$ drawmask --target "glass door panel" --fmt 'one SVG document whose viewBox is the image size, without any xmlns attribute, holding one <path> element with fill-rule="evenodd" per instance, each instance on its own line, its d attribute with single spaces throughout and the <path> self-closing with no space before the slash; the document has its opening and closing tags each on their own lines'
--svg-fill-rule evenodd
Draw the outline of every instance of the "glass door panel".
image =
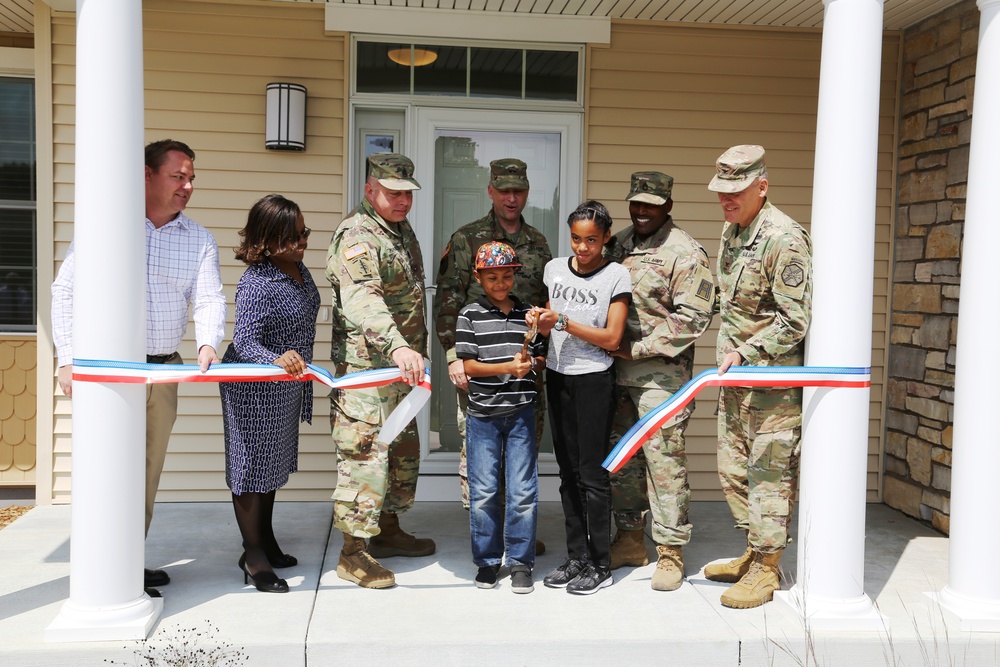
<svg viewBox="0 0 1000 667">
<path fill-rule="evenodd" d="M 428 282 L 436 279 L 439 259 L 454 230 L 487 214 L 492 204 L 487 193 L 490 161 L 512 156 L 526 162 L 531 187 L 523 218 L 546 236 L 554 256 L 561 254 L 561 222 L 577 204 L 580 194 L 580 121 L 579 114 L 507 112 L 500 111 L 417 108 L 414 123 L 416 177 L 424 187 L 416 195 L 411 220 L 421 242 Z M 421 476 L 456 475 L 461 444 L 457 429 L 457 406 L 454 386 L 448 381 L 446 363 L 431 322 L 430 350 L 433 391 L 429 409 L 429 431 L 422 436 Z M 540 473 L 553 476 L 557 471 L 547 427 L 540 456 Z M 428 312 L 432 312 L 435 284 L 428 288 Z M 457 497 L 458 481 L 450 481 L 441 488 L 454 489 L 452 496 Z M 425 481 L 423 497 L 429 498 Z"/>
<path fill-rule="evenodd" d="M 555 133 L 510 132 L 491 130 L 465 131 L 441 129 L 435 132 L 434 193 L 434 235 L 433 248 L 443 250 L 455 230 L 487 214 L 492 205 L 487 193 L 490 161 L 506 157 L 516 157 L 528 164 L 528 175 L 531 186 L 527 205 L 523 213 L 525 221 L 541 231 L 555 248 L 558 238 L 560 134 Z M 437 355 L 432 362 L 432 380 L 434 391 L 431 401 L 430 452 L 457 453 L 461 450 L 461 439 L 458 434 L 455 389 L 448 379 L 447 366 L 442 355 Z M 547 430 L 543 436 L 541 452 L 552 453 L 551 438 Z"/>
</svg>

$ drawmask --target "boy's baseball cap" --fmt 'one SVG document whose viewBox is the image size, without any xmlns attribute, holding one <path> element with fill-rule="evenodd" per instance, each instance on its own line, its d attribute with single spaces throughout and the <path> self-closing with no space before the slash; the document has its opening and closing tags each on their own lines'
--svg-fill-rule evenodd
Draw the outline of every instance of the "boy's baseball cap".
<svg viewBox="0 0 1000 667">
<path fill-rule="evenodd" d="M 475 263 L 475 269 L 478 270 L 494 268 L 518 268 L 523 266 L 518 260 L 515 250 L 509 245 L 505 243 L 497 241 L 491 241 L 481 246 L 477 252 Z"/>
</svg>

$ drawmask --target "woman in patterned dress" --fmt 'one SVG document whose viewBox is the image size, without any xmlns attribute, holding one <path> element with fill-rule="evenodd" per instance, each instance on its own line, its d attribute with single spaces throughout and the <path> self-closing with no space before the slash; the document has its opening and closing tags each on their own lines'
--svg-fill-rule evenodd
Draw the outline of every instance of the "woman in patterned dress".
<svg viewBox="0 0 1000 667">
<path fill-rule="evenodd" d="M 299 421 L 312 421 L 312 384 L 308 382 L 273 381 L 220 383 L 224 422 L 227 484 L 231 488 L 235 514 L 243 539 L 244 553 L 237 564 L 261 592 L 288 592 L 287 582 L 277 577 L 273 569 L 297 565 L 297 559 L 282 552 L 273 533 L 272 516 L 276 490 L 286 484 L 290 473 L 297 471 Z M 274 364 L 299 377 L 312 359 L 316 318 L 320 302 L 319 292 L 302 260 L 310 231 L 297 204 L 279 195 L 268 195 L 252 206 L 235 255 L 249 266 L 238 283 L 236 295 L 236 316 L 233 341 L 224 356 L 223 362 Z"/>
</svg>

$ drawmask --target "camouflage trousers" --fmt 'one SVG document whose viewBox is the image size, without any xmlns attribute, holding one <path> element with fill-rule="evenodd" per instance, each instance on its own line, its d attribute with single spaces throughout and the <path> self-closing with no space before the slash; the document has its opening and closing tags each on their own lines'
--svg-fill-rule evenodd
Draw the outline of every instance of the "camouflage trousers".
<svg viewBox="0 0 1000 667">
<path fill-rule="evenodd" d="M 332 437 L 337 450 L 338 478 L 334 494 L 334 525 L 338 530 L 359 538 L 369 538 L 379 533 L 378 521 L 381 511 L 400 514 L 413 506 L 419 470 L 420 448 L 415 422 L 411 422 L 390 445 L 374 441 L 384 421 L 411 389 L 403 383 L 394 383 L 385 387 L 334 391 L 331 397 L 331 423 Z M 362 370 L 353 367 L 349 371 Z"/>
<path fill-rule="evenodd" d="M 797 405 L 789 403 L 789 390 L 753 390 L 745 388 L 725 387 L 720 391 L 718 425 L 719 436 L 718 455 L 718 470 L 722 488 L 738 528 L 748 531 L 748 541 L 757 550 L 764 553 L 772 553 L 782 549 L 790 542 L 788 531 L 794 503 L 800 455 L 801 413 L 801 398 Z"/>
<path fill-rule="evenodd" d="M 652 537 L 656 544 L 681 546 L 689 542 L 692 529 L 688 516 L 691 496 L 687 478 L 687 461 L 684 436 L 691 407 L 674 419 L 655 433 L 618 473 L 611 476 L 612 502 L 615 524 L 619 529 L 634 530 L 644 529 L 644 511 L 648 509 L 652 517 Z M 613 421 L 611 441 L 613 447 L 640 418 L 668 399 L 672 394 L 668 391 L 638 387 L 617 386 L 616 391 L 616 409 Z"/>
<path fill-rule="evenodd" d="M 461 492 L 461 501 L 464 508 L 468 510 L 470 506 L 470 500 L 467 466 L 466 441 L 466 414 L 468 403 L 468 393 L 456 387 L 457 403 L 457 427 L 462 443 L 460 454 L 459 471 L 459 477 Z M 537 390 L 534 408 L 536 427 L 536 446 L 540 445 L 543 433 L 546 402 L 543 380 L 539 380 L 537 384 Z"/>
</svg>

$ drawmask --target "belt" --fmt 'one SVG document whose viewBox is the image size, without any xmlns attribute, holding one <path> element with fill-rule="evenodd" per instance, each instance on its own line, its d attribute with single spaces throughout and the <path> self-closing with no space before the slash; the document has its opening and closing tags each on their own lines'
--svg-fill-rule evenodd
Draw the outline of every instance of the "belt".
<svg viewBox="0 0 1000 667">
<path fill-rule="evenodd" d="M 164 364 L 174 356 L 176 352 L 162 355 L 146 355 L 146 363 L 159 364 Z"/>
</svg>

